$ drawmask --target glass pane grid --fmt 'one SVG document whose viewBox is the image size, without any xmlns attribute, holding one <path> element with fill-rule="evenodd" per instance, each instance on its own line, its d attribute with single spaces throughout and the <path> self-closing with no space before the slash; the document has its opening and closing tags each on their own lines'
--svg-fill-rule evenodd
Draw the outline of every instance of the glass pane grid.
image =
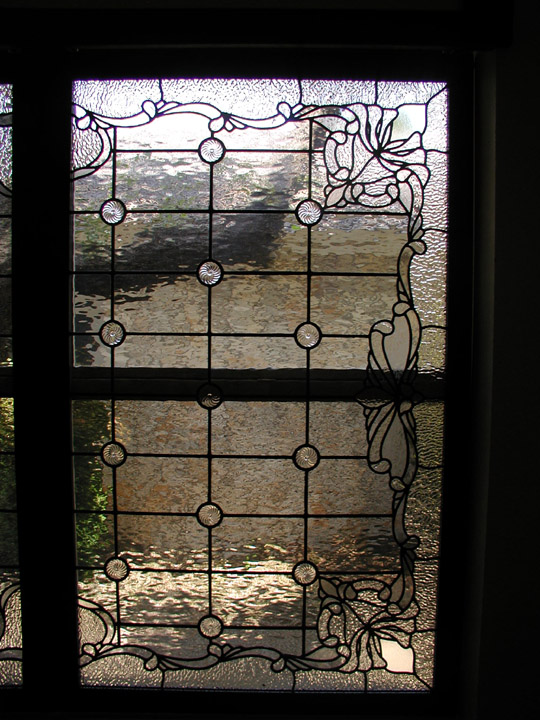
<svg viewBox="0 0 540 720">
<path fill-rule="evenodd" d="M 274 81 L 111 81 L 74 84 L 74 374 L 86 367 L 89 393 L 96 370 L 108 368 L 107 399 L 74 400 L 74 467 L 81 608 L 81 680 L 83 684 L 223 689 L 306 690 L 428 690 L 432 683 L 440 500 L 442 406 L 440 381 L 444 379 L 446 203 L 446 89 L 437 83 L 353 83 Z M 117 390 L 127 369 L 176 370 L 176 399 L 126 398 Z M 285 373 L 296 380 L 294 396 L 258 398 L 257 377 L 273 383 Z M 315 380 L 322 376 L 338 389 L 343 371 L 350 382 L 331 397 L 318 397 Z M 242 116 L 240 99 L 248 86 L 254 102 Z M 430 401 L 418 393 L 418 370 L 429 389 Z"/>
</svg>

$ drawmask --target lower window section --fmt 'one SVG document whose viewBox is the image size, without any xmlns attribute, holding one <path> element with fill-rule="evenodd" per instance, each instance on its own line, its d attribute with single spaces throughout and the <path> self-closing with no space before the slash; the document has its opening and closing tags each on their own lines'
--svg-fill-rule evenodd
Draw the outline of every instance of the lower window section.
<svg viewBox="0 0 540 720">
<path fill-rule="evenodd" d="M 17 686 L 22 684 L 22 640 L 19 572 L 19 558 L 17 538 L 17 529 L 14 448 L 14 418 L 12 398 L 0 398 L 0 686 Z"/>
<path fill-rule="evenodd" d="M 443 414 L 443 403 L 438 400 L 399 403 L 381 393 L 360 393 L 355 400 L 239 401 L 200 391 L 197 398 L 178 400 L 77 400 L 73 402 L 74 456 L 80 621 L 80 678 L 83 686 L 123 686 L 221 690 L 372 691 L 428 691 L 432 685 L 438 571 Z"/>
</svg>

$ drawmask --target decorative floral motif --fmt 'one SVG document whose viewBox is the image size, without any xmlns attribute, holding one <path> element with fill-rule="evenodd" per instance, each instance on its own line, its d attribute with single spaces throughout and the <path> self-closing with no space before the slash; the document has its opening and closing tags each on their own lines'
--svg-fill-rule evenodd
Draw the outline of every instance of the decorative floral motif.
<svg viewBox="0 0 540 720">
<path fill-rule="evenodd" d="M 405 302 L 395 304 L 393 320 L 374 324 L 370 334 L 370 347 L 367 382 L 363 391 L 358 395 L 357 400 L 364 408 L 368 439 L 368 463 L 375 472 L 388 475 L 391 488 L 394 492 L 393 513 L 393 530 L 395 538 L 400 547 L 402 572 L 392 586 L 391 601 L 399 604 L 401 608 L 406 609 L 414 597 L 414 579 L 413 575 L 415 551 L 419 541 L 417 537 L 408 535 L 405 525 L 405 512 L 408 493 L 417 471 L 416 435 L 413 408 L 420 398 L 413 388 L 413 383 L 416 373 L 420 335 L 420 325 L 417 313 Z"/>
<path fill-rule="evenodd" d="M 326 575 L 310 562 L 299 562 L 290 570 L 302 593 L 319 593 L 320 604 L 317 622 L 318 646 L 300 655 L 287 654 L 274 648 L 229 645 L 223 638 L 227 623 L 210 614 L 200 621 L 199 629 L 208 642 L 205 655 L 191 659 L 164 656 L 143 647 L 120 644 L 113 617 L 97 604 L 81 601 L 81 660 L 83 667 L 111 655 L 131 655 L 140 659 L 147 670 L 165 673 L 180 669 L 208 669 L 217 664 L 249 657 L 267 660 L 273 673 L 291 672 L 294 683 L 298 673 L 313 670 L 366 673 L 387 667 L 383 640 L 398 644 L 402 648 L 411 648 L 419 608 L 415 598 L 414 569 L 418 539 L 406 532 L 405 513 L 409 490 L 417 472 L 416 430 L 413 407 L 421 399 L 415 388 L 421 328 L 408 276 L 413 257 L 425 251 L 423 221 L 424 190 L 430 178 L 422 131 L 396 131 L 405 110 L 384 107 L 374 101 L 340 106 L 304 104 L 301 89 L 298 103 L 279 102 L 273 115 L 261 118 L 245 118 L 223 111 L 209 103 L 184 103 L 167 100 L 162 90 L 160 101 L 143 101 L 139 112 L 125 118 L 104 117 L 75 105 L 74 110 L 74 177 L 93 173 L 110 158 L 114 128 L 137 127 L 162 116 L 189 112 L 207 118 L 210 135 L 198 147 L 199 156 L 210 165 L 221 160 L 226 146 L 213 134 L 227 131 L 276 128 L 289 123 L 308 123 L 323 135 L 317 159 L 324 158 L 324 178 L 305 190 L 305 200 L 296 207 L 297 221 L 308 226 L 324 222 L 326 215 L 347 209 L 383 213 L 399 213 L 408 219 L 408 238 L 397 259 L 396 303 L 390 317 L 374 324 L 370 332 L 367 380 L 357 399 L 363 409 L 367 431 L 369 467 L 386 478 L 393 492 L 392 531 L 400 551 L 400 569 L 382 579 L 351 575 L 349 580 Z M 298 345 L 309 350 L 319 345 L 322 334 L 318 325 L 303 322 L 293 334 Z M 207 502 L 197 509 L 197 519 L 206 528 L 216 527 L 223 519 L 221 507 Z M 198 267 L 199 282 L 210 286 L 220 281 L 223 273 L 220 265 L 209 259 Z M 297 466 L 309 470 L 319 462 L 318 452 L 309 444 L 297 449 L 292 456 Z M 222 394 L 209 384 L 196 395 L 199 403 L 208 410 L 219 405 Z M 124 329 L 109 338 L 111 321 L 101 328 L 102 341 L 111 347 L 123 341 Z"/>
<path fill-rule="evenodd" d="M 339 669 L 344 672 L 367 671 L 373 668 L 384 668 L 387 664 L 381 653 L 381 639 L 397 641 L 404 648 L 410 647 L 411 637 L 416 628 L 415 620 L 419 608 L 413 601 L 405 611 L 390 601 L 391 590 L 384 582 L 374 579 L 359 580 L 351 582 L 322 578 L 320 582 L 319 594 L 322 599 L 318 625 L 318 634 L 324 646 L 335 649 L 336 658 L 341 657 L 343 662 Z"/>
<path fill-rule="evenodd" d="M 0 587 L 0 641 L 2 641 L 10 626 L 20 626 L 20 586 L 18 582 L 14 582 Z M 19 646 L 10 646 L 9 643 L 7 647 L 0 648 L 0 667 L 2 660 L 22 660 L 22 648 Z"/>
</svg>

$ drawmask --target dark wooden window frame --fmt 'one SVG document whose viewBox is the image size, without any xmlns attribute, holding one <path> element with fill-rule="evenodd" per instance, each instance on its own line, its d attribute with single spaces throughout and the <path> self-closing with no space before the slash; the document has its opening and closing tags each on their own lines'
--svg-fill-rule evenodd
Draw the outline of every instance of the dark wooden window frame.
<svg viewBox="0 0 540 720">
<path fill-rule="evenodd" d="M 23 594 L 24 688 L 0 690 L 0 700 L 7 713 L 56 711 L 75 715 L 89 712 L 110 715 L 138 712 L 173 712 L 190 707 L 215 713 L 258 712 L 261 694 L 79 689 L 78 681 L 70 443 L 70 353 L 69 340 L 70 207 L 69 158 L 71 80 L 82 78 L 185 76 L 313 77 L 449 79 L 451 91 L 450 138 L 450 237 L 464 240 L 449 243 L 449 312 L 447 440 L 445 474 L 459 478 L 462 489 L 468 481 L 470 421 L 462 399 L 470 388 L 472 280 L 472 202 L 473 58 L 468 48 L 458 52 L 379 49 L 337 46 L 237 46 L 199 41 L 190 47 L 121 49 L 91 48 L 88 36 L 80 49 L 69 44 L 18 41 L 8 54 L 2 80 L 14 83 L 14 297 L 14 371 L 0 375 L 1 393 L 15 396 L 20 556 Z M 460 617 L 466 613 L 467 594 L 454 592 L 473 577 L 466 553 L 471 518 L 464 516 L 461 489 L 447 483 L 443 511 L 443 544 L 435 691 L 425 695 L 271 695 L 263 697 L 264 712 L 350 714 L 358 712 L 389 715 L 436 716 L 459 710 L 460 665 L 468 644 Z M 45 28 L 53 28 L 54 17 L 44 18 Z"/>
</svg>

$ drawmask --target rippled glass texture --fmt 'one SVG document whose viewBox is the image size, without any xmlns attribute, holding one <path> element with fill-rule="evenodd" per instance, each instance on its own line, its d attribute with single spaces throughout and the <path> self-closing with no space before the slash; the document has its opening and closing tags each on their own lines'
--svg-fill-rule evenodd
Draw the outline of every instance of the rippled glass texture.
<svg viewBox="0 0 540 720">
<path fill-rule="evenodd" d="M 86 686 L 280 691 L 425 692 L 432 688 L 436 623 L 446 360 L 446 304 L 448 93 L 444 83 L 382 81 L 165 79 L 75 82 L 73 89 L 73 375 L 85 398 L 73 401 L 73 457 L 81 638 L 81 683 Z"/>
</svg>

